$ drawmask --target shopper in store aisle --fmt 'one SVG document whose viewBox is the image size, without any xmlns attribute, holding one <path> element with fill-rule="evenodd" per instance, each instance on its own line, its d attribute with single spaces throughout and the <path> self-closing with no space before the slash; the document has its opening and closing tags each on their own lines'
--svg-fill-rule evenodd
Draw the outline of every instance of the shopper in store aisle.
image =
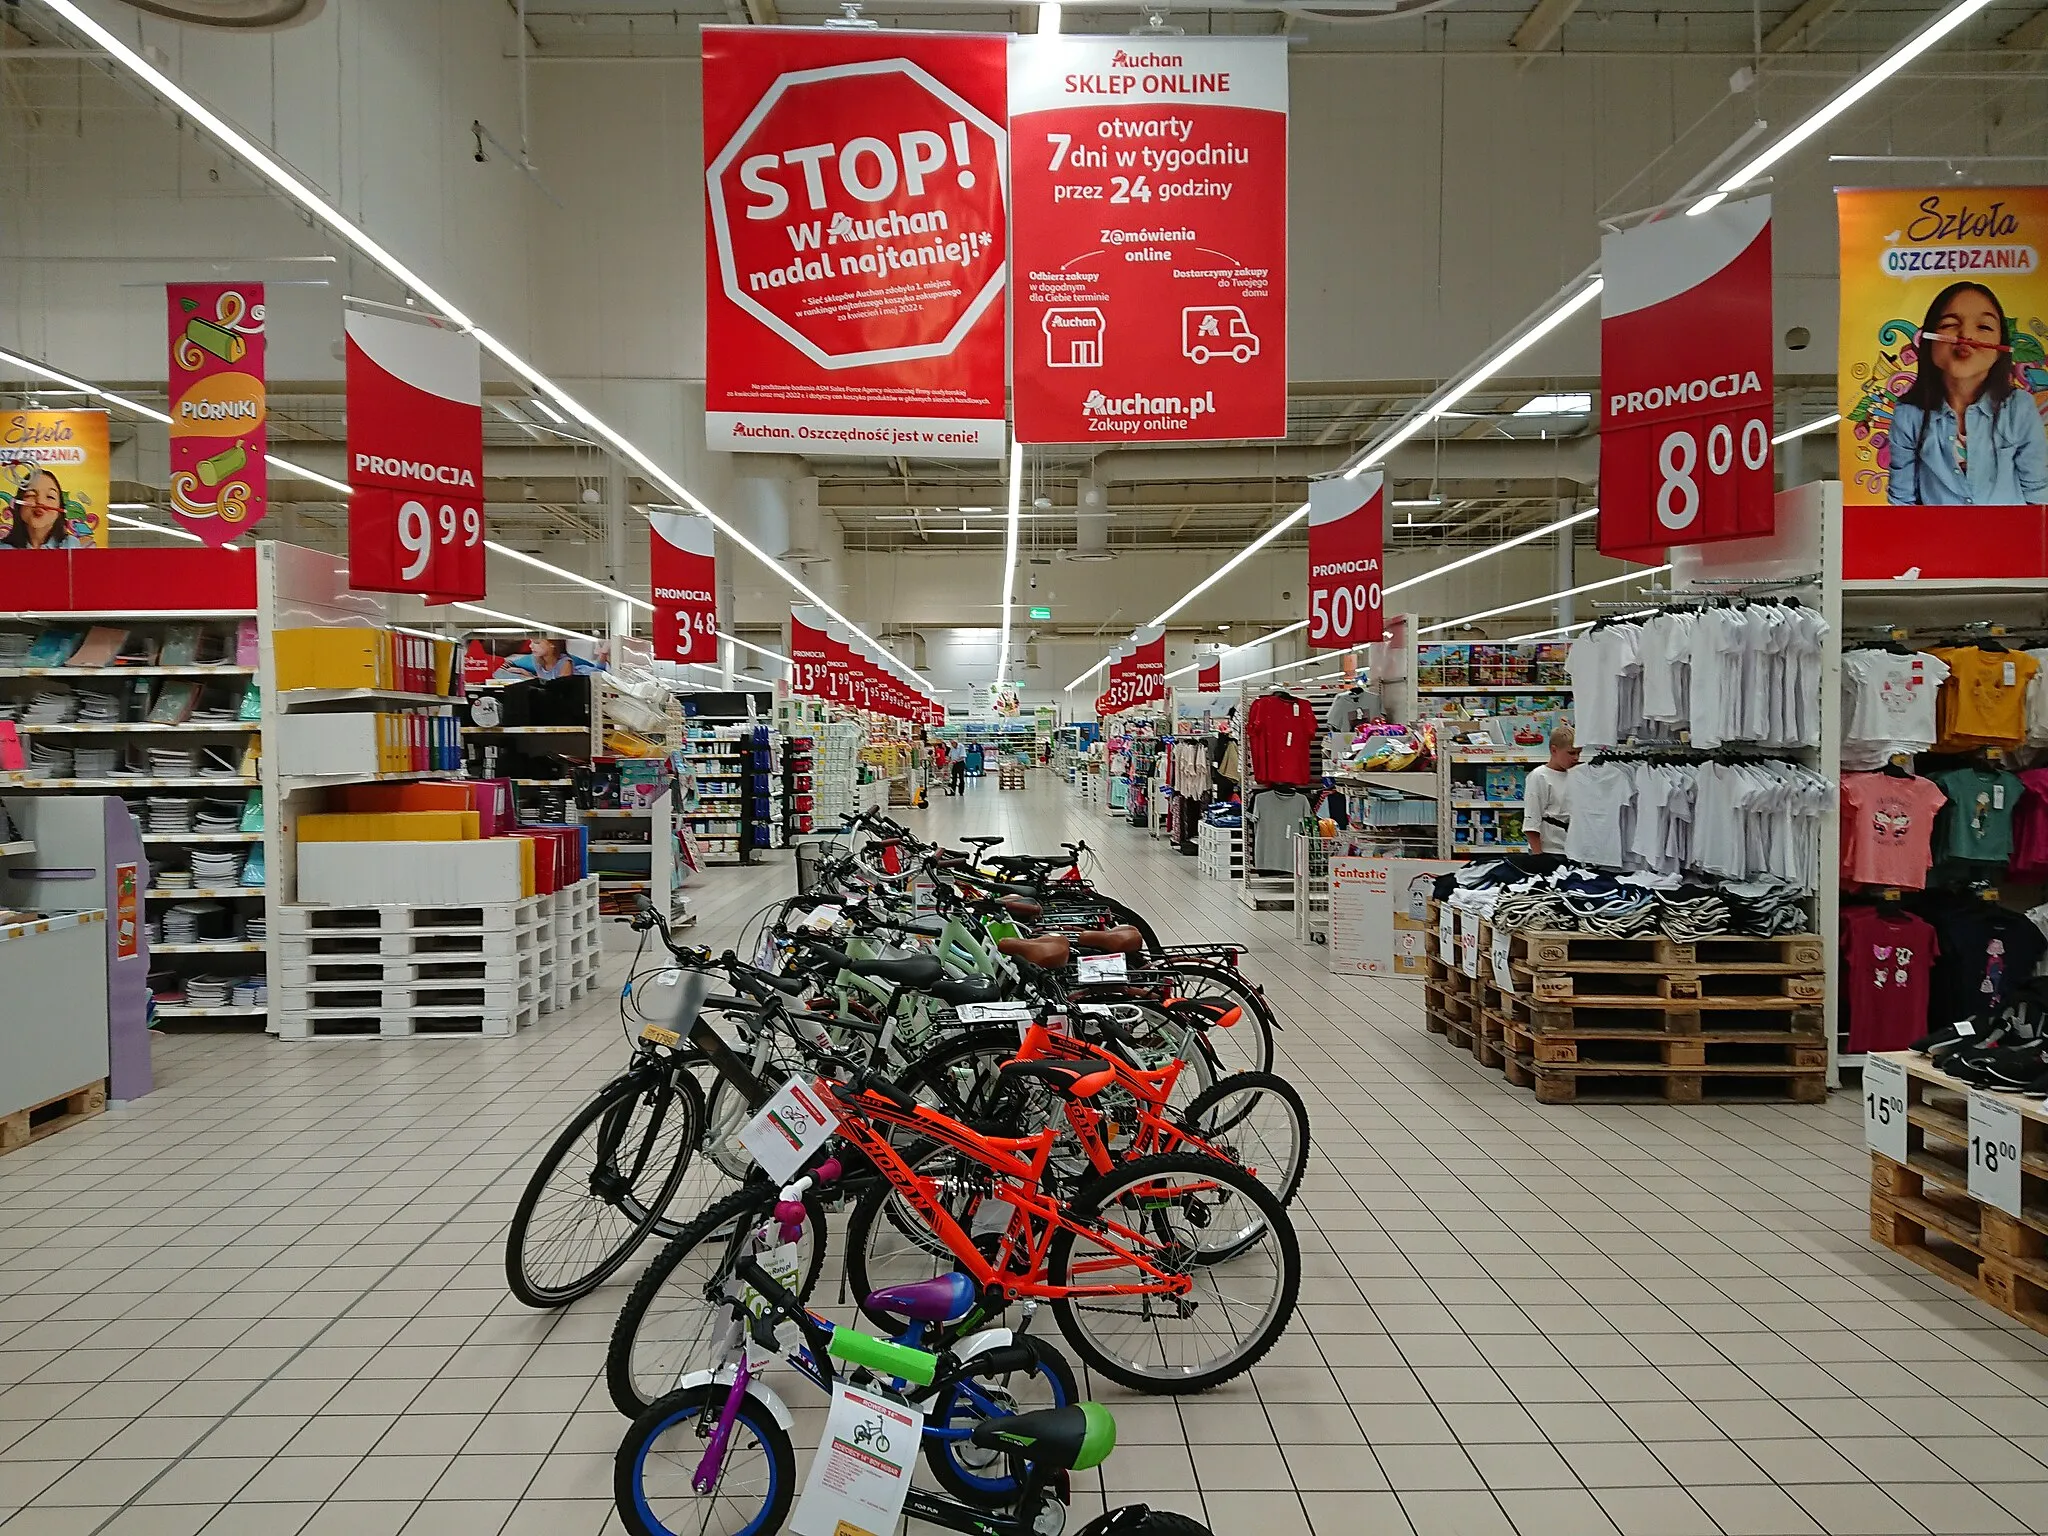
<svg viewBox="0 0 2048 1536">
<path fill-rule="evenodd" d="M 1531 770 L 1526 777 L 1523 822 L 1526 840 L 1532 853 L 1563 854 L 1571 817 L 1571 787 L 1569 775 L 1581 758 L 1572 726 L 1561 724 L 1553 728 L 1548 739 L 1549 757 L 1546 763 Z"/>
</svg>

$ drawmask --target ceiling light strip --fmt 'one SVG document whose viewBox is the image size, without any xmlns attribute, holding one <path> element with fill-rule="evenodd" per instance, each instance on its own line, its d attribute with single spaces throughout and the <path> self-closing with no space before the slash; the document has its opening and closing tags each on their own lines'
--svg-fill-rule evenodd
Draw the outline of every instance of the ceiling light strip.
<svg viewBox="0 0 2048 1536">
<path fill-rule="evenodd" d="M 85 11 L 75 0 L 34 0 L 59 15 L 160 96 L 187 115 L 268 182 L 456 325 L 470 331 L 485 349 L 534 388 L 536 405 L 543 398 L 605 440 L 610 446 L 692 510 L 703 513 L 716 528 L 805 599 L 880 651 L 880 644 L 719 515 L 665 469 L 502 342 L 478 326 L 462 310 L 262 149 Z M 910 675 L 928 688 L 930 682 L 910 668 Z M 145 410 L 145 414 L 167 422 L 168 418 Z"/>
<path fill-rule="evenodd" d="M 1789 429 L 1771 438 L 1772 446 L 1780 445 L 1788 441 L 1838 425 L 1842 419 L 1839 413 L 1834 413 L 1798 427 Z"/>
<path fill-rule="evenodd" d="M 1440 632 L 1521 609 L 1538 606 L 1560 599 L 1656 576 L 1672 569 L 1671 563 L 1667 563 L 1580 585 L 1467 615 L 1460 618 L 1422 627 L 1417 630 L 1418 636 Z"/>
<path fill-rule="evenodd" d="M 1991 4 L 1993 0 L 1958 0 L 1871 68 L 1860 75 L 1763 152 L 1750 160 L 1719 185 L 1719 189 L 1687 208 L 1688 217 L 1703 214 L 1720 205 L 1732 193 L 1752 183 L 1791 152 L 1872 93 Z"/>
<path fill-rule="evenodd" d="M 1383 598 L 1411 588 L 1513 549 L 1559 533 L 1596 516 L 1599 508 L 1593 507 L 1520 534 L 1383 588 Z"/>
<path fill-rule="evenodd" d="M 107 522 L 120 526 L 154 533 L 182 540 L 198 543 L 204 542 L 200 537 L 181 528 L 161 525 L 125 515 L 109 510 L 106 515 Z"/>
<path fill-rule="evenodd" d="M 467 602 L 451 602 L 449 607 L 479 614 L 529 629 L 535 629 L 568 637 L 598 643 L 595 636 L 530 618 Z"/>
</svg>

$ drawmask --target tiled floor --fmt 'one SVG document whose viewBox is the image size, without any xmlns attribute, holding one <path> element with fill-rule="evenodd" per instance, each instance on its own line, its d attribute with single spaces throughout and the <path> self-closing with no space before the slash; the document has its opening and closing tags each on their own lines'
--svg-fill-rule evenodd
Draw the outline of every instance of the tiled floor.
<svg viewBox="0 0 2048 1536">
<path fill-rule="evenodd" d="M 1286 1023 L 1282 1064 L 1311 1104 L 1317 1155 L 1296 1209 L 1307 1272 L 1296 1326 L 1252 1376 L 1204 1398 L 1135 1400 L 1113 1391 L 1123 1440 L 1105 1478 L 1111 1498 L 1158 1491 L 1226 1536 L 1451 1535 L 2048 1531 L 2048 1341 L 2005 1324 L 1867 1242 L 1860 1124 L 1849 1096 L 1820 1107 L 1542 1107 L 1422 1031 L 1412 985 L 1329 978 L 1286 914 L 1253 916 L 1160 842 L 1081 810 L 1044 774 L 1022 795 L 982 782 L 921 818 L 942 832 L 1005 831 L 1020 848 L 1081 834 L 1103 850 L 1102 877 L 1173 936 L 1243 938 Z M 157 1042 L 158 1093 L 0 1161 L 0 1536 L 585 1536 L 610 1529 L 611 1458 L 623 1428 L 597 1377 L 624 1280 L 557 1316 L 528 1313 L 505 1292 L 500 1257 L 508 1211 L 545 1138 L 623 1056 L 614 998 L 604 995 L 513 1040 L 281 1044 L 261 1036 L 184 1035 Z M 705 940 L 722 941 L 791 879 L 784 855 L 760 871 L 713 870 L 700 897 Z"/>
</svg>

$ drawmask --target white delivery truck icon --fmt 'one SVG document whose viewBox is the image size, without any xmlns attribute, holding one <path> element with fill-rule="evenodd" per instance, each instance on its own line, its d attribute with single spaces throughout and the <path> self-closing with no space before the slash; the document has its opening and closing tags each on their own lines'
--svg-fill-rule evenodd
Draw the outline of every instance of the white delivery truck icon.
<svg viewBox="0 0 2048 1536">
<path fill-rule="evenodd" d="M 1047 366 L 1051 368 L 1092 368 L 1102 366 L 1106 320 L 1098 307 L 1067 307 L 1049 309 L 1042 321 L 1047 350 Z"/>
<path fill-rule="evenodd" d="M 1228 358 L 1242 364 L 1259 355 L 1261 341 L 1250 329 L 1243 311 L 1238 306 L 1192 306 L 1183 309 L 1183 355 L 1197 364 Z"/>
</svg>

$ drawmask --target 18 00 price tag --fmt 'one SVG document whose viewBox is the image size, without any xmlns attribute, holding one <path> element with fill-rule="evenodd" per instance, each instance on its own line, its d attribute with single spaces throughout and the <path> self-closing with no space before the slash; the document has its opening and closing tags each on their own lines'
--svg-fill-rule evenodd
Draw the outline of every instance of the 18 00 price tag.
<svg viewBox="0 0 2048 1536">
<path fill-rule="evenodd" d="M 1969 1141 L 1968 1191 L 1972 1197 L 2016 1217 L 2022 1210 L 2021 1180 L 2022 1116 L 2017 1107 L 1994 1096 L 1973 1090 L 1969 1095 L 1967 1120 Z"/>
</svg>

